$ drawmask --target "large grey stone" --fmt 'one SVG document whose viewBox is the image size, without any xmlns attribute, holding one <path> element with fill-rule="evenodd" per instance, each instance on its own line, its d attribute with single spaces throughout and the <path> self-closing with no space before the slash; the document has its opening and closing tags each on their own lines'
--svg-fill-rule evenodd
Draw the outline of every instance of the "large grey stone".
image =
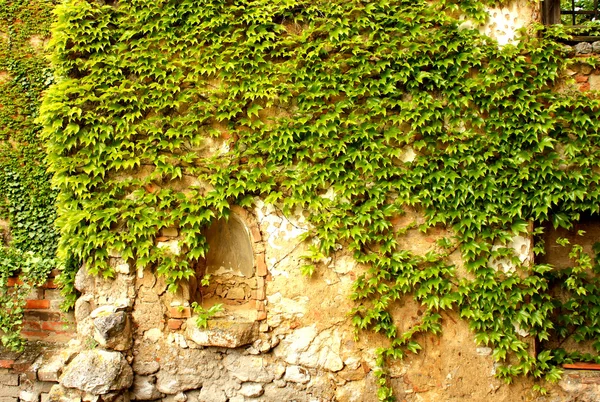
<svg viewBox="0 0 600 402">
<path fill-rule="evenodd" d="M 117 352 L 94 349 L 82 352 L 73 359 L 64 370 L 60 380 L 63 386 L 69 388 L 75 388 L 96 395 L 108 394 L 111 391 L 116 391 L 128 388 L 133 384 L 133 371 L 121 353 Z"/>
<path fill-rule="evenodd" d="M 89 317 L 92 311 L 92 304 L 93 296 L 88 294 L 89 295 L 83 295 L 76 300 L 74 310 L 75 317 L 77 322 L 83 321 L 85 319 Z"/>
<path fill-rule="evenodd" d="M 212 346 L 230 348 L 234 348 L 252 343 L 258 338 L 259 331 L 259 323 L 252 321 L 238 321 L 223 319 L 217 319 L 209 320 L 207 328 L 198 328 L 196 324 L 196 318 L 192 317 L 187 320 L 186 337 L 201 346 Z"/>
<path fill-rule="evenodd" d="M 588 54 L 592 52 L 593 50 L 593 48 L 591 44 L 586 42 L 581 42 L 576 45 L 575 44 L 575 48 L 576 54 Z"/>
<path fill-rule="evenodd" d="M 102 309 L 102 307 L 92 312 L 93 322 L 95 330 L 94 335 L 94 339 L 102 346 L 107 348 L 121 351 L 129 349 L 132 344 L 132 334 L 130 321 L 127 314 L 123 311 L 105 311 L 95 314 L 97 310 Z"/>
</svg>

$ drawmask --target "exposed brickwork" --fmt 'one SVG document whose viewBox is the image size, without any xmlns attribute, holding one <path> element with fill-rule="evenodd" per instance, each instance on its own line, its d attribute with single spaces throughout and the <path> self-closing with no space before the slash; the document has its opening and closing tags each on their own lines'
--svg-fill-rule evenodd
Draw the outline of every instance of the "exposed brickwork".
<svg viewBox="0 0 600 402">
<path fill-rule="evenodd" d="M 10 368 L 0 368 L 0 402 L 43 402 L 48 401 L 48 394 L 52 386 L 58 381 L 58 377 L 56 376 L 48 381 L 38 377 L 37 372 L 40 363 L 47 359 L 46 353 L 54 354 L 53 349 L 41 348 L 35 345 L 26 347 L 25 351 L 19 354 L 4 352 L 7 354 L 11 354 L 15 356 L 15 360 L 0 360 L 0 362 L 11 361 Z"/>
<path fill-rule="evenodd" d="M 10 359 L 0 359 L 0 368 L 9 369 L 14 365 L 14 360 Z"/>
<path fill-rule="evenodd" d="M 65 313 L 60 310 L 60 305 L 62 302 L 62 297 L 55 281 L 58 271 L 53 270 L 47 282 L 39 288 L 33 289 L 27 297 L 24 317 L 21 335 L 29 340 L 42 340 L 46 342 L 52 342 L 63 343 L 73 337 L 76 330 L 72 313 Z M 11 287 L 22 284 L 22 281 L 18 278 L 9 278 L 7 282 L 9 287 Z"/>
<path fill-rule="evenodd" d="M 27 300 L 26 303 L 26 309 L 49 309 L 50 307 L 50 301 L 48 300 Z"/>
<path fill-rule="evenodd" d="M 567 76 L 571 77 L 574 81 L 575 87 L 576 88 L 583 92 L 591 90 L 600 90 L 600 68 L 593 68 L 589 65 L 584 63 L 574 63 L 567 72 Z"/>
</svg>

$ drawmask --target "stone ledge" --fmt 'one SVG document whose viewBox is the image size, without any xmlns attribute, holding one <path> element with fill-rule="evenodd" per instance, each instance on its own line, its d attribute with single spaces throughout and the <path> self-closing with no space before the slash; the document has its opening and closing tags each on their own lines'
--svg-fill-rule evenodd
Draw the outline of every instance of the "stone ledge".
<svg viewBox="0 0 600 402">
<path fill-rule="evenodd" d="M 234 348 L 246 345 L 251 343 L 258 339 L 259 330 L 259 323 L 255 321 L 237 321 L 229 319 L 215 319 L 209 320 L 207 328 L 198 328 L 196 324 L 196 317 L 192 317 L 187 320 L 186 332 L 185 333 L 186 337 L 201 346 L 211 346 L 229 348 Z"/>
</svg>

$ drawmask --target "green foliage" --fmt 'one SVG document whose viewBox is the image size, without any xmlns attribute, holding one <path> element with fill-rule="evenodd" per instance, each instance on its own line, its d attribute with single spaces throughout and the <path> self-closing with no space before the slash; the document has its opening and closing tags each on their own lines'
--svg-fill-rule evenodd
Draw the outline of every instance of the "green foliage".
<svg viewBox="0 0 600 402">
<path fill-rule="evenodd" d="M 20 336 L 20 332 L 26 297 L 34 287 L 39 286 L 45 283 L 50 272 L 56 264 L 52 259 L 44 258 L 31 252 L 23 252 L 14 248 L 7 248 L 0 245 L 0 307 L 0 333 L 1 331 L 0 343 L 7 348 L 18 350 L 23 347 L 24 341 Z M 23 283 L 8 286 L 8 279 L 19 274 Z"/>
<path fill-rule="evenodd" d="M 46 153 L 44 144 L 39 137 L 41 127 L 36 121 L 39 111 L 41 93 L 52 83 L 52 73 L 47 63 L 43 42 L 48 39 L 52 12 L 55 2 L 47 0 L 0 0 L 0 219 L 10 222 L 10 245 L 0 244 L 0 279 L 0 328 L 4 333 L 1 343 L 11 348 L 21 348 L 23 343 L 19 336 L 25 298 L 33 285 L 43 283 L 49 271 L 59 265 L 54 259 L 58 242 L 58 235 L 53 226 L 56 216 L 55 203 L 57 192 L 50 184 L 51 177 L 44 162 Z M 15 288 L 7 288 L 5 279 L 8 275 L 20 276 L 24 284 Z"/>
<path fill-rule="evenodd" d="M 193 311 L 196 315 L 196 325 L 200 328 L 207 328 L 208 324 L 208 320 L 212 318 L 217 314 L 223 310 L 223 305 L 219 303 L 214 305 L 207 309 L 202 306 L 196 302 L 193 302 L 191 306 Z"/>
<path fill-rule="evenodd" d="M 566 355 L 558 350 L 531 357 L 517 329 L 544 341 L 561 325 L 572 328 L 585 322 L 598 327 L 592 317 L 576 318 L 577 304 L 559 305 L 549 290 L 553 275 L 567 275 L 577 297 L 598 292 L 594 281 L 582 279 L 580 271 L 556 273 L 546 265 L 525 266 L 508 245 L 515 234 L 527 232 L 528 222 L 550 222 L 566 228 L 583 213 L 600 212 L 599 163 L 600 102 L 592 95 L 554 89 L 566 64 L 561 46 L 551 38 L 562 33 L 555 29 L 542 34 L 536 25 L 522 35 L 520 42 L 499 48 L 494 40 L 461 23 L 459 14 L 480 23 L 486 20 L 485 6 L 495 1 L 316 0 L 223 1 L 207 0 L 141 0 L 111 3 L 66 0 L 58 9 L 52 44 L 56 82 L 45 94 L 41 114 L 54 184 L 59 188 L 57 222 L 61 232 L 59 254 L 65 256 L 72 250 L 92 271 L 110 278 L 109 250 L 116 250 L 139 266 L 153 266 L 172 286 L 194 274 L 193 263 L 206 254 L 206 242 L 201 230 L 215 218 L 228 216 L 230 204 L 251 205 L 254 196 L 282 205 L 285 213 L 303 207 L 314 228 L 304 273 L 310 275 L 322 259 L 344 244 L 369 271 L 356 280 L 352 297 L 357 303 L 352 320 L 357 328 L 377 331 L 390 339 L 390 346 L 379 350 L 379 399 L 392 400 L 393 392 L 387 384 L 385 363 L 419 351 L 418 334 L 442 332 L 442 310 L 456 310 L 469 324 L 478 343 L 492 346 L 500 377 L 508 381 L 521 374 L 554 382 L 561 373 L 557 366 Z M 402 250 L 400 239 L 417 228 L 426 232 L 442 227 L 451 227 L 454 234 L 423 255 Z M 392 307 L 405 298 L 413 298 L 423 309 L 421 321 L 403 333 L 398 330 L 391 315 Z M 182 254 L 174 255 L 156 245 L 155 236 L 162 227 L 178 226 L 184 237 Z M 411 207 L 424 214 L 424 221 L 396 229 L 391 222 Z M 499 258 L 512 261 L 516 272 L 500 272 L 488 266 L 488 261 Z M 460 249 L 468 274 L 460 274 L 448 256 Z M 555 316 L 560 310 L 574 319 L 559 325 Z"/>
</svg>

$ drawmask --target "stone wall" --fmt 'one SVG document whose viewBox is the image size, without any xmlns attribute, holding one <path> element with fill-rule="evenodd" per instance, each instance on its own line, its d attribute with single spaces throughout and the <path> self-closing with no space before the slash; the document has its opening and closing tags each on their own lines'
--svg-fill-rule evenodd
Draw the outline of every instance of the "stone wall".
<svg viewBox="0 0 600 402">
<path fill-rule="evenodd" d="M 53 270 L 48 280 L 42 287 L 33 289 L 27 298 L 21 334 L 29 341 L 26 349 L 22 352 L 18 353 L 0 349 L 0 402 L 35 402 L 48 400 L 51 387 L 58 381 L 58 373 L 56 368 L 61 367 L 62 363 L 56 364 L 65 359 L 63 348 L 76 335 L 74 314 L 61 311 L 60 306 L 62 298 L 54 280 L 58 272 Z M 18 278 L 10 278 L 8 282 L 9 287 L 13 286 L 19 282 Z"/>
<path fill-rule="evenodd" d="M 64 348 L 37 351 L 0 361 L 4 368 L 0 374 L 2 402 L 32 401 L 124 401 L 129 400 L 200 401 L 376 401 L 376 386 L 374 376 L 376 348 L 385 344 L 385 340 L 371 333 L 362 333 L 357 340 L 347 314 L 354 305 L 348 298 L 353 282 L 364 270 L 343 247 L 322 262 L 314 275 L 308 279 L 300 274 L 301 256 L 308 250 L 297 238 L 307 229 L 301 213 L 291 217 L 283 217 L 276 208 L 257 201 L 257 209 L 246 211 L 234 210 L 243 223 L 254 253 L 250 277 L 235 274 L 225 267 L 212 273 L 210 284 L 200 293 L 198 283 L 184 283 L 176 293 L 168 293 L 165 281 L 148 270 L 139 270 L 116 255 L 111 258 L 117 273 L 115 279 L 91 277 L 83 266 L 76 277 L 76 286 L 82 293 L 74 309 L 78 335 Z M 444 333 L 440 336 L 423 336 L 419 340 L 424 349 L 420 354 L 395 363 L 389 370 L 398 400 L 415 401 L 484 401 L 493 396 L 496 400 L 593 401 L 597 394 L 597 377 L 591 373 L 573 372 L 568 374 L 548 399 L 531 394 L 531 382 L 523 381 L 509 386 L 494 378 L 495 369 L 491 349 L 477 346 L 466 324 L 453 313 L 444 314 Z M 208 321 L 208 328 L 198 328 L 191 305 L 195 301 L 208 305 L 216 301 L 224 303 L 224 310 Z M 415 251 L 430 251 L 443 231 L 424 234 L 416 230 L 407 234 L 406 246 Z M 420 313 L 417 304 L 406 302 L 397 306 L 393 316 L 401 330 L 418 322 Z M 177 228 L 172 228 L 157 239 L 175 252 L 179 249 Z M 531 239 L 517 238 L 513 245 L 523 260 L 531 257 Z M 511 270 L 510 264 L 504 261 L 490 261 L 496 269 Z M 44 305 L 52 286 L 39 292 L 40 302 Z M 51 319 L 52 310 L 36 309 L 27 313 L 44 314 Z M 451 256 L 460 270 L 460 256 L 457 252 Z"/>
<path fill-rule="evenodd" d="M 73 341 L 56 371 L 60 380 L 48 395 L 51 401 L 107 401 L 146 400 L 214 402 L 275 401 L 376 401 L 375 350 L 386 341 L 371 333 L 363 333 L 357 340 L 347 312 L 354 306 L 348 297 L 353 280 L 366 269 L 355 263 L 350 254 L 341 247 L 337 253 L 323 261 L 313 277 L 307 278 L 300 274 L 301 256 L 308 250 L 296 237 L 307 229 L 301 213 L 291 217 L 283 217 L 276 208 L 257 201 L 255 210 L 234 210 L 244 223 L 256 254 L 251 278 L 226 273 L 227 268 L 212 276 L 209 288 L 216 289 L 223 282 L 230 286 L 234 277 L 245 291 L 228 300 L 229 290 L 223 295 L 224 310 L 210 320 L 207 328 L 198 328 L 190 304 L 198 298 L 189 282 L 174 293 L 168 293 L 166 283 L 151 272 L 134 270 L 115 255 L 113 263 L 121 266 L 115 279 L 105 280 L 88 275 L 84 267 L 77 273 L 76 286 L 82 293 L 76 308 L 78 339 Z M 427 335 L 419 339 L 424 349 L 420 354 L 396 363 L 389 369 L 398 400 L 413 401 L 484 401 L 492 396 L 497 400 L 526 400 L 536 397 L 531 391 L 532 382 L 524 381 L 509 386 L 496 379 L 491 349 L 477 346 L 466 324 L 452 313 L 444 315 L 445 331 L 440 337 Z M 394 317 L 401 328 L 406 328 L 419 320 L 418 305 L 407 302 L 397 307 Z M 413 250 L 429 250 L 442 232 L 424 234 L 416 230 L 408 235 Z M 575 374 L 562 381 L 566 390 L 593 389 L 589 375 Z M 585 400 L 556 388 L 550 398 L 538 397 L 539 401 L 566 400 Z M 174 252 L 178 249 L 177 228 L 171 228 L 169 236 L 161 236 L 158 241 L 167 242 Z M 530 258 L 530 241 L 524 238 L 514 243 L 522 258 Z M 496 260 L 497 269 L 511 269 Z M 261 277 L 265 288 L 256 285 Z"/>
</svg>

